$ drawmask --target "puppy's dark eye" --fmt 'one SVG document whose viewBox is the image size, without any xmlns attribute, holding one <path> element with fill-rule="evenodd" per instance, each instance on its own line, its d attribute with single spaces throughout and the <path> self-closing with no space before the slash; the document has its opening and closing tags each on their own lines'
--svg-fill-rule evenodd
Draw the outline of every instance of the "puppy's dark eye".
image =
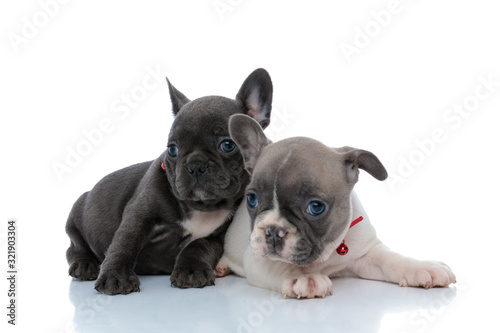
<svg viewBox="0 0 500 333">
<path fill-rule="evenodd" d="M 227 139 L 222 141 L 219 147 L 224 153 L 229 153 L 233 152 L 236 148 L 237 147 L 235 143 L 231 140 Z"/>
<path fill-rule="evenodd" d="M 256 194 L 254 193 L 248 193 L 247 196 L 247 200 L 248 206 L 252 208 L 256 208 L 258 204 L 258 200 Z"/>
<path fill-rule="evenodd" d="M 322 202 L 314 200 L 310 202 L 307 208 L 307 213 L 313 216 L 317 216 L 323 213 L 325 209 L 325 205 Z"/>
<path fill-rule="evenodd" d="M 178 155 L 178 147 L 174 144 L 172 144 L 167 147 L 168 154 L 172 157 L 177 157 Z"/>
</svg>

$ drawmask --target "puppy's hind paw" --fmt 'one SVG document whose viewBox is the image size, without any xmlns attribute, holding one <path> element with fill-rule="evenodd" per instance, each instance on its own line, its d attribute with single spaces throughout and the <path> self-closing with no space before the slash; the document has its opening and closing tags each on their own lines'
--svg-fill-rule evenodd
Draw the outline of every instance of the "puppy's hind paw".
<svg viewBox="0 0 500 333">
<path fill-rule="evenodd" d="M 333 285 L 331 279 L 324 275 L 320 274 L 311 274 L 309 275 L 303 275 L 298 277 L 285 280 L 282 285 L 282 292 L 285 298 L 290 297 L 299 299 L 304 298 L 313 298 L 318 297 L 323 298 L 326 296 L 333 294 Z"/>
<path fill-rule="evenodd" d="M 81 260 L 79 261 L 74 261 L 70 266 L 68 270 L 69 275 L 78 280 L 83 281 L 87 281 L 96 280 L 99 274 L 99 263 L 92 261 Z"/>
<path fill-rule="evenodd" d="M 231 269 L 221 261 L 219 261 L 219 262 L 216 266 L 214 272 L 215 277 L 223 277 L 232 273 Z"/>
</svg>

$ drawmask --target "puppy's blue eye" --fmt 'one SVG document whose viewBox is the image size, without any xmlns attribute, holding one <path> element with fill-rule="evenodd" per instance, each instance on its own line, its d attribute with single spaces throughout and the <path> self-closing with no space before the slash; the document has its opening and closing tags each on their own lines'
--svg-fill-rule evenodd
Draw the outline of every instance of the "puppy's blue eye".
<svg viewBox="0 0 500 333">
<path fill-rule="evenodd" d="M 307 210 L 307 214 L 308 213 L 313 216 L 317 216 L 323 213 L 325 209 L 325 205 L 322 203 L 318 201 L 311 201 L 308 206 Z"/>
<path fill-rule="evenodd" d="M 249 193 L 247 196 L 247 202 L 249 207 L 253 208 L 257 207 L 258 203 L 258 200 L 256 194 L 252 193 Z"/>
<path fill-rule="evenodd" d="M 174 144 L 172 144 L 167 147 L 168 154 L 172 157 L 177 157 L 178 155 L 178 147 Z"/>
<path fill-rule="evenodd" d="M 227 139 L 223 141 L 222 141 L 219 147 L 224 153 L 229 153 L 233 152 L 236 148 L 236 144 L 231 140 Z"/>
</svg>

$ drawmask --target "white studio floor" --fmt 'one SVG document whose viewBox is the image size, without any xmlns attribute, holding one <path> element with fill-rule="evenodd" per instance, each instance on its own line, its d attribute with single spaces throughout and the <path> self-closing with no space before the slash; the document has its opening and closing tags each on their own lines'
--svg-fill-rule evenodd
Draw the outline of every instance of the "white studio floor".
<svg viewBox="0 0 500 333">
<path fill-rule="evenodd" d="M 454 310 L 458 307 L 457 295 L 461 292 L 455 287 L 446 289 L 424 290 L 409 288 L 403 288 L 385 283 L 348 278 L 336 279 L 334 295 L 323 299 L 306 300 L 284 299 L 281 295 L 249 286 L 244 279 L 232 276 L 216 280 L 216 287 L 199 290 L 182 290 L 169 287 L 167 277 L 142 277 L 142 293 L 125 296 L 111 297 L 99 295 L 92 290 L 93 283 L 73 282 L 69 284 L 69 300 L 76 309 L 68 324 L 77 332 L 137 332 L 145 330 L 151 332 L 292 332 L 304 327 L 310 332 L 321 332 L 344 331 L 354 332 L 405 331 L 417 331 L 432 326 L 432 320 L 437 316 L 450 319 L 455 317 Z"/>
<path fill-rule="evenodd" d="M 107 296 L 97 293 L 93 288 L 93 282 L 82 282 L 60 277 L 44 275 L 38 280 L 25 278 L 19 281 L 20 287 L 18 324 L 15 330 L 9 327 L 9 332 L 51 332 L 55 333 L 88 332 L 253 332 L 296 332 L 306 329 L 311 332 L 456 332 L 474 328 L 486 332 L 491 332 L 498 328 L 494 314 L 498 310 L 489 300 L 496 291 L 490 291 L 486 285 L 459 283 L 448 288 L 432 289 L 403 288 L 392 284 L 347 277 L 334 280 L 334 294 L 324 299 L 285 299 L 277 293 L 250 286 L 245 279 L 233 276 L 216 279 L 216 286 L 199 289 L 178 289 L 170 286 L 168 276 L 141 276 L 141 292 L 127 295 Z M 460 268 L 457 276 L 467 281 Z"/>
</svg>

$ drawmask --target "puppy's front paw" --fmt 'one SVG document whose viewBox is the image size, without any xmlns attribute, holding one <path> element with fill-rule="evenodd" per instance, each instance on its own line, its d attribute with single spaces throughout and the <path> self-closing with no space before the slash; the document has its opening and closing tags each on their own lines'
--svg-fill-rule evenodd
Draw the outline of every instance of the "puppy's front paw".
<svg viewBox="0 0 500 333">
<path fill-rule="evenodd" d="M 312 298 L 319 297 L 323 298 L 327 295 L 333 295 L 333 285 L 331 279 L 324 275 L 320 274 L 311 274 L 309 275 L 303 275 L 298 277 L 285 280 L 282 285 L 282 292 L 285 296 L 296 297 L 297 299 L 304 298 Z"/>
<path fill-rule="evenodd" d="M 215 284 L 215 278 L 214 269 L 207 264 L 208 263 L 199 262 L 197 263 L 193 263 L 185 266 L 183 265 L 175 267 L 170 277 L 171 285 L 176 287 L 183 288 L 202 288 L 206 286 L 211 286 Z"/>
<path fill-rule="evenodd" d="M 102 271 L 95 283 L 94 288 L 98 291 L 104 294 L 110 295 L 123 294 L 128 294 L 132 292 L 139 292 L 140 281 L 134 272 L 130 270 L 123 270 L 121 271 L 112 270 L 108 271 Z"/>
<path fill-rule="evenodd" d="M 413 264 L 403 272 L 403 276 L 398 284 L 403 287 L 422 287 L 426 289 L 433 287 L 448 287 L 449 284 L 456 283 L 456 277 L 449 267 L 445 263 L 430 261 L 418 261 L 417 263 Z"/>
<path fill-rule="evenodd" d="M 81 260 L 77 261 L 74 261 L 70 266 L 68 271 L 69 275 L 76 279 L 83 281 L 87 281 L 94 280 L 98 277 L 99 273 L 99 263 L 97 262 L 85 260 Z"/>
</svg>

